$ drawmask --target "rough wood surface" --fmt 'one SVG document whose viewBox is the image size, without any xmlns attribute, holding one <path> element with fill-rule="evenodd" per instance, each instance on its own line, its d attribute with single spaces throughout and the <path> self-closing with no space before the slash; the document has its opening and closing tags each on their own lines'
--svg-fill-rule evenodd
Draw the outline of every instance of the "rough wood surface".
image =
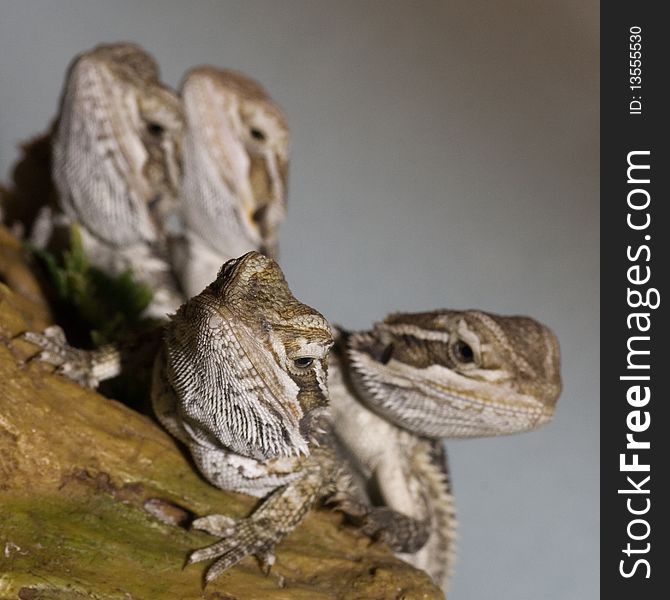
<svg viewBox="0 0 670 600">
<path fill-rule="evenodd" d="M 0 224 L 0 284 L 5 284 L 13 289 L 15 294 L 10 301 L 16 306 L 31 328 L 42 329 L 52 323 L 52 313 L 44 296 L 40 284 L 31 267 L 31 258 L 28 252 L 16 238 L 4 227 Z"/>
<path fill-rule="evenodd" d="M 53 374 L 46 365 L 25 361 L 35 349 L 15 336 L 30 326 L 42 325 L 46 316 L 34 313 L 35 301 L 23 298 L 0 283 L 0 598 L 45 599 L 88 598 L 151 599 L 163 598 L 227 600 L 262 599 L 330 599 L 443 598 L 442 593 L 425 574 L 396 559 L 384 545 L 374 544 L 343 523 L 340 515 L 324 510 L 316 511 L 278 547 L 277 562 L 271 575 L 265 578 L 254 560 L 247 559 L 205 589 L 201 586 L 204 565 L 183 566 L 188 552 L 213 542 L 214 538 L 186 527 L 191 516 L 219 512 L 238 517 L 250 512 L 255 499 L 218 490 L 201 479 L 174 440 L 149 418 Z"/>
</svg>

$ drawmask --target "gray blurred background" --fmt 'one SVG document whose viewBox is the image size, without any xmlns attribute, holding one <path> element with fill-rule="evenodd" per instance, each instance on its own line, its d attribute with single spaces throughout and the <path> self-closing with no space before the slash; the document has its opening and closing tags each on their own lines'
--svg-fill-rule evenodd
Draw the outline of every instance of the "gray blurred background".
<svg viewBox="0 0 670 600">
<path fill-rule="evenodd" d="M 598 78 L 599 14 L 596 0 L 459 1 L 313 1 L 59 0 L 0 0 L 0 172 L 5 181 L 19 141 L 42 131 L 54 116 L 66 67 L 73 55 L 103 41 L 136 40 L 158 58 L 166 81 L 175 86 L 186 69 L 201 62 L 239 69 L 260 80 L 287 112 L 293 136 L 289 215 L 281 236 L 281 261 L 295 295 L 320 310 L 331 320 L 352 328 L 364 328 L 390 311 L 477 307 L 496 312 L 531 315 L 554 327 L 562 346 L 564 390 L 554 422 L 542 430 L 514 437 L 449 443 L 460 521 L 459 559 L 449 598 L 459 600 L 592 599 L 598 597 L 599 459 L 599 375 Z"/>
</svg>

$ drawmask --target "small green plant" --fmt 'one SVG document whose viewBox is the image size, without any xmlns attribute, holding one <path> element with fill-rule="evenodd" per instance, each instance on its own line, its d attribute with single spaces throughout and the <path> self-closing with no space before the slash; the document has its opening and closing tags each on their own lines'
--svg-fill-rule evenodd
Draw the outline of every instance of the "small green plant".
<svg viewBox="0 0 670 600">
<path fill-rule="evenodd" d="M 84 252 L 81 234 L 77 225 L 72 225 L 69 234 L 69 247 L 58 256 L 46 250 L 32 249 L 44 266 L 50 283 L 54 289 L 57 302 L 70 319 L 74 320 L 87 331 L 91 342 L 95 346 L 118 341 L 131 330 L 143 330 L 154 325 L 156 321 L 142 316 L 152 297 L 151 289 L 147 285 L 135 280 L 129 270 L 117 276 L 110 276 L 90 264 Z"/>
</svg>

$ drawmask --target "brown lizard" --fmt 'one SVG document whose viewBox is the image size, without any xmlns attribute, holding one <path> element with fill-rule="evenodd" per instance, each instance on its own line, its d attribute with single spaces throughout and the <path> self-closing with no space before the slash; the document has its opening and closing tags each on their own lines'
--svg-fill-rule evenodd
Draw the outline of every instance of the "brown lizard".
<svg viewBox="0 0 670 600">
<path fill-rule="evenodd" d="M 373 528 L 407 561 L 429 573 L 437 583 L 446 586 L 454 555 L 455 515 L 443 439 L 502 435 L 531 430 L 550 421 L 561 389 L 558 341 L 549 329 L 531 318 L 501 316 L 474 310 L 459 311 L 441 310 L 433 312 L 391 315 L 368 331 L 340 334 L 328 368 L 333 428 L 340 454 L 357 485 L 359 500 L 368 505 L 391 509 L 385 523 L 383 510 L 374 514 Z M 427 543 L 408 553 L 407 540 L 418 534 L 424 536 L 427 527 L 429 532 Z"/>
<path fill-rule="evenodd" d="M 85 251 L 92 264 L 113 276 L 130 268 L 138 280 L 148 284 L 155 293 L 149 314 L 160 316 L 178 307 L 181 301 L 168 259 L 167 237 L 177 209 L 176 203 L 180 174 L 181 145 L 184 123 L 179 97 L 159 80 L 158 66 L 152 56 L 134 43 L 119 43 L 98 46 L 75 57 L 68 70 L 57 119 L 47 135 L 26 147 L 27 156 L 15 171 L 18 185 L 39 176 L 43 182 L 52 181 L 55 195 L 39 188 L 40 198 L 31 199 L 36 206 L 32 213 L 25 207 L 7 207 L 8 219 L 16 214 L 33 244 L 39 247 L 58 245 L 63 227 L 79 224 Z M 28 199 L 18 189 L 16 202 L 25 205 Z M 41 171 L 31 178 L 23 171 L 30 168 Z"/>
<path fill-rule="evenodd" d="M 272 256 L 276 253 L 277 229 L 285 215 L 289 141 L 288 129 L 284 115 L 260 84 L 240 73 L 203 66 L 188 71 L 181 85 L 181 99 L 158 80 L 158 67 L 151 56 L 134 44 L 101 45 L 76 57 L 69 69 L 59 115 L 51 133 L 25 147 L 26 157 L 15 169 L 17 188 L 6 210 L 9 221 L 19 221 L 37 247 L 48 245 L 62 225 L 81 224 L 85 251 L 92 264 L 113 275 L 128 269 L 155 292 L 149 315 L 163 317 L 212 281 L 222 263 L 254 248 Z M 34 185 L 35 179 L 53 181 L 56 195 Z M 30 195 L 37 196 L 38 216 L 26 209 Z M 43 206 L 54 196 L 56 207 Z"/>
<path fill-rule="evenodd" d="M 316 502 L 337 492 L 342 496 L 349 483 L 334 452 L 324 441 L 327 436 L 327 354 L 333 342 L 329 324 L 319 313 L 294 298 L 277 263 L 255 251 L 225 263 L 214 282 L 185 304 L 156 335 L 164 338 L 155 361 L 151 396 L 155 414 L 167 430 L 187 446 L 198 469 L 214 486 L 265 498 L 249 518 L 237 522 L 222 514 L 197 519 L 193 525 L 225 539 L 191 554 L 190 563 L 215 558 L 206 575 L 208 582 L 249 554 L 255 554 L 267 570 L 274 561 L 273 547 L 298 524 Z M 109 347 L 90 352 L 69 348 L 58 328 L 52 328 L 45 334 L 28 333 L 24 336 L 41 347 L 40 360 L 61 366 L 61 372 L 83 383 L 92 384 L 119 373 L 123 348 Z"/>
<path fill-rule="evenodd" d="M 212 279 L 223 262 L 251 250 L 258 250 L 270 256 L 276 255 L 277 230 L 285 215 L 289 141 L 288 127 L 283 113 L 258 83 L 238 72 L 203 66 L 190 70 L 183 79 L 180 89 L 187 125 L 184 141 L 182 194 L 184 233 L 182 240 L 173 244 L 172 262 L 187 298 L 197 293 Z"/>
<path fill-rule="evenodd" d="M 328 379 L 332 413 L 317 437 L 320 444 L 310 478 L 296 498 L 313 498 L 299 504 L 306 510 L 317 498 L 327 498 L 353 517 L 365 532 L 386 542 L 405 560 L 427 571 L 439 584 L 446 586 L 454 555 L 455 517 L 443 438 L 476 437 L 508 434 L 534 429 L 550 420 L 561 388 L 558 344 L 551 330 L 528 317 L 503 317 L 482 311 L 443 311 L 392 315 L 369 331 L 340 334 L 330 360 Z M 276 436 L 260 435 L 230 464 L 222 457 L 218 465 L 195 461 L 204 473 L 223 473 L 214 485 L 257 495 L 269 493 L 274 485 L 303 472 L 303 461 L 292 458 L 275 462 L 267 485 L 268 471 L 258 469 L 254 458 L 244 462 L 239 456 L 263 456 L 263 445 Z M 108 347 L 91 353 L 70 348 L 48 334 L 27 334 L 43 348 L 42 359 L 60 366 L 61 372 L 84 383 L 93 383 L 118 373 L 122 365 L 117 348 Z M 163 411 L 155 394 L 169 382 L 163 362 L 159 362 L 154 379 L 154 406 L 159 418 Z M 195 428 L 208 423 L 208 410 L 202 410 L 191 416 Z M 176 362 L 168 372 L 192 382 L 191 374 Z M 212 380 L 198 388 L 208 390 L 231 385 Z M 175 436 L 185 439 L 173 423 L 162 418 L 164 424 Z M 289 444 L 298 454 L 305 449 L 298 436 Z M 195 328 L 191 317 L 181 323 L 182 332 Z M 260 478 L 238 476 L 238 470 L 245 467 Z M 186 406 L 190 401 L 186 396 L 171 405 Z M 218 520 L 221 532 L 228 530 L 226 518 Z M 173 398 L 162 391 L 158 398 Z M 224 561 L 217 572 L 231 565 Z"/>
</svg>

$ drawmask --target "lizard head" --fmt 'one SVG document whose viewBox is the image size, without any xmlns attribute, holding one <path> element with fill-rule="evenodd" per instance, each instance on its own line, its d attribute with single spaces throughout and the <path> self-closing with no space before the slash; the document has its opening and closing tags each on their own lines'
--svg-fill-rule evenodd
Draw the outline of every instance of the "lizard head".
<svg viewBox="0 0 670 600">
<path fill-rule="evenodd" d="M 262 87 L 255 81 L 237 72 L 202 65 L 189 71 L 182 82 L 181 90 L 188 126 L 185 143 L 183 188 L 186 202 L 186 218 L 190 227 L 223 255 L 235 256 L 252 249 L 260 249 L 270 256 L 275 254 L 278 228 L 285 215 L 289 141 L 288 127 L 284 115 Z"/>
<path fill-rule="evenodd" d="M 281 270 L 275 261 L 257 252 L 251 252 L 222 266 L 216 280 L 201 293 L 180 308 L 167 329 L 168 371 L 172 386 L 179 398 L 179 409 L 184 426 L 199 443 L 230 449 L 239 454 L 260 460 L 307 453 L 311 428 L 327 406 L 327 354 L 333 342 L 330 326 L 321 314 L 296 299 L 289 289 Z"/>
<path fill-rule="evenodd" d="M 399 426 L 430 438 L 488 436 L 526 431 L 545 423 L 552 417 L 561 386 L 558 341 L 547 327 L 528 317 L 496 315 L 475 310 L 457 311 L 441 310 L 432 312 L 391 315 L 368 332 L 354 333 L 349 336 L 348 345 L 354 383 L 369 406 Z"/>
<path fill-rule="evenodd" d="M 161 83 L 155 60 L 138 45 L 127 43 L 99 46 L 76 57 L 69 69 L 61 102 L 60 116 L 55 126 L 52 143 L 53 175 L 64 209 L 98 236 L 116 245 L 141 241 L 153 241 L 160 236 L 165 214 L 173 211 L 180 179 L 180 147 L 184 124 L 180 101 L 176 94 Z"/>
</svg>

